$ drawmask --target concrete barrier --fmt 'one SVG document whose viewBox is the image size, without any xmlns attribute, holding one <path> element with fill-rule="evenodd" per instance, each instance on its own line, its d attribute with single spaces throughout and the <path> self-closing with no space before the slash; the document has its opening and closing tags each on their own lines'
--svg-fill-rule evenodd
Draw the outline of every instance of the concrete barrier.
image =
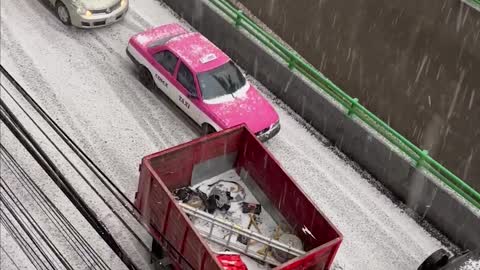
<svg viewBox="0 0 480 270">
<path fill-rule="evenodd" d="M 358 163 L 388 188 L 400 199 L 422 216 L 459 246 L 463 248 L 480 248 L 480 213 L 446 188 L 440 183 L 416 168 L 400 154 L 393 150 L 390 145 L 373 133 L 359 122 L 347 116 L 343 110 L 301 77 L 289 70 L 285 63 L 275 57 L 266 49 L 244 32 L 239 30 L 227 20 L 208 3 L 200 0 L 162 0 L 194 27 L 223 50 L 243 68 L 252 75 L 326 137 L 353 160 Z"/>
</svg>

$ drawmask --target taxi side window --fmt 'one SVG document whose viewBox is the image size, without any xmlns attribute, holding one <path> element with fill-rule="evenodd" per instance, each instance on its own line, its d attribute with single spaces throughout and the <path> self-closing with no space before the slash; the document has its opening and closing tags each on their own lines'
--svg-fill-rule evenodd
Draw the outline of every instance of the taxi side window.
<svg viewBox="0 0 480 270">
<path fill-rule="evenodd" d="M 196 96 L 196 90 L 194 78 L 193 74 L 190 71 L 184 63 L 181 63 L 178 71 L 177 78 L 178 82 L 182 84 L 192 95 Z"/>
<path fill-rule="evenodd" d="M 173 74 L 177 63 L 178 59 L 174 54 L 167 50 L 156 53 L 154 56 L 155 60 L 171 74 Z"/>
</svg>

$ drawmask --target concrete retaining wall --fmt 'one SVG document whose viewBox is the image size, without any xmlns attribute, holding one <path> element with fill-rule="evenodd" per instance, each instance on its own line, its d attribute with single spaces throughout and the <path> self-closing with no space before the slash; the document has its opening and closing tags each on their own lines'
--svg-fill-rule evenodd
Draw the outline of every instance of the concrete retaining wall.
<svg viewBox="0 0 480 270">
<path fill-rule="evenodd" d="M 344 112 L 326 98 L 300 77 L 292 73 L 285 64 L 274 57 L 265 49 L 242 32 L 237 30 L 234 26 L 212 8 L 209 4 L 199 0 L 164 0 L 170 7 L 199 31 L 221 48 L 249 73 L 252 74 L 272 92 L 329 139 L 353 160 L 357 162 L 388 188 L 399 198 L 425 218 L 454 242 L 458 245 L 465 248 L 480 248 L 480 214 L 444 189 L 439 187 L 438 183 L 419 171 L 407 161 L 395 152 L 385 143 L 357 122 L 346 116 Z"/>
<path fill-rule="evenodd" d="M 473 104 L 480 104 L 480 75 L 480 12 L 468 7 L 459 0 L 386 1 L 382 0 L 300 0 L 290 1 L 254 0 L 232 0 L 244 4 L 255 15 L 338 85 L 383 119 L 387 120 L 398 131 L 414 143 L 429 151 L 430 155 L 466 181 L 475 189 L 480 190 L 480 166 L 473 166 L 480 163 L 480 107 Z"/>
</svg>

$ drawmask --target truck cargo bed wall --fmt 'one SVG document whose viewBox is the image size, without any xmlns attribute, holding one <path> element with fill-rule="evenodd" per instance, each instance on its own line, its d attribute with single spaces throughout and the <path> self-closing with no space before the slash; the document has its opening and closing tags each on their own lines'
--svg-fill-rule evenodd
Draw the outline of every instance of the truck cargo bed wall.
<svg viewBox="0 0 480 270">
<path fill-rule="evenodd" d="M 183 212 L 173 202 L 174 200 L 169 193 L 167 187 L 162 183 L 156 180 L 158 176 L 152 170 L 142 169 L 141 183 L 143 190 L 141 198 L 137 198 L 136 204 L 142 215 L 142 220 L 156 240 L 175 261 L 182 265 L 182 269 L 213 269 L 220 270 L 221 268 L 212 253 L 204 247 L 203 238 L 190 228 L 192 227 L 188 219 L 183 217 Z"/>
<path fill-rule="evenodd" d="M 289 69 L 287 65 L 275 57 L 266 49 L 236 27 L 233 22 L 228 21 L 206 2 L 201 0 L 162 0 L 194 27 L 223 50 L 278 97 L 355 161 L 391 190 L 395 195 L 445 234 L 458 245 L 465 248 L 480 248 L 480 213 L 464 203 L 459 197 L 447 190 L 436 180 L 415 167 L 412 163 L 396 152 L 383 140 L 373 135 L 371 131 L 358 122 L 346 115 L 345 111 L 334 104 L 317 89 Z M 462 220 L 462 227 L 458 226 L 458 220 Z"/>
<path fill-rule="evenodd" d="M 147 157 L 163 182 L 170 190 L 190 185 L 195 166 L 200 163 L 204 166 L 208 166 L 208 162 L 215 158 L 224 157 L 237 151 L 242 140 L 237 138 L 244 134 L 240 130 L 235 130 L 233 136 L 211 137 L 204 137 L 200 139 L 205 143 L 198 143 L 193 145 L 193 151 L 189 148 L 183 148 L 183 144 L 161 152 L 152 156 Z M 205 172 L 195 176 L 200 177 L 206 177 Z M 156 164 L 162 164 L 161 168 Z M 214 169 L 211 173 L 216 173 Z"/>
<path fill-rule="evenodd" d="M 237 152 L 232 152 L 215 158 L 204 161 L 194 165 L 190 185 L 194 186 L 204 180 L 208 179 L 232 169 L 237 158 Z"/>
</svg>

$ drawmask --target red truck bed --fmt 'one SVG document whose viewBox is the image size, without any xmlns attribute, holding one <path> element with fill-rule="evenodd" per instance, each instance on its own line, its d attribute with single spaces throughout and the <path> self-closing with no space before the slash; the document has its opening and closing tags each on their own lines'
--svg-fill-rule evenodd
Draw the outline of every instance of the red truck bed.
<svg viewBox="0 0 480 270">
<path fill-rule="evenodd" d="M 244 126 L 240 126 L 203 137 L 181 145 L 144 157 L 141 164 L 138 190 L 134 203 L 142 215 L 142 221 L 169 256 L 177 269 L 211 270 L 222 269 L 208 243 L 199 233 L 172 194 L 175 189 L 189 186 L 232 169 L 250 182 L 260 195 L 261 206 L 267 205 L 276 213 L 276 217 L 287 223 L 295 235 L 302 240 L 305 254 L 288 261 L 273 269 L 329 269 L 342 240 L 342 235 L 305 194 L 255 136 Z"/>
</svg>

